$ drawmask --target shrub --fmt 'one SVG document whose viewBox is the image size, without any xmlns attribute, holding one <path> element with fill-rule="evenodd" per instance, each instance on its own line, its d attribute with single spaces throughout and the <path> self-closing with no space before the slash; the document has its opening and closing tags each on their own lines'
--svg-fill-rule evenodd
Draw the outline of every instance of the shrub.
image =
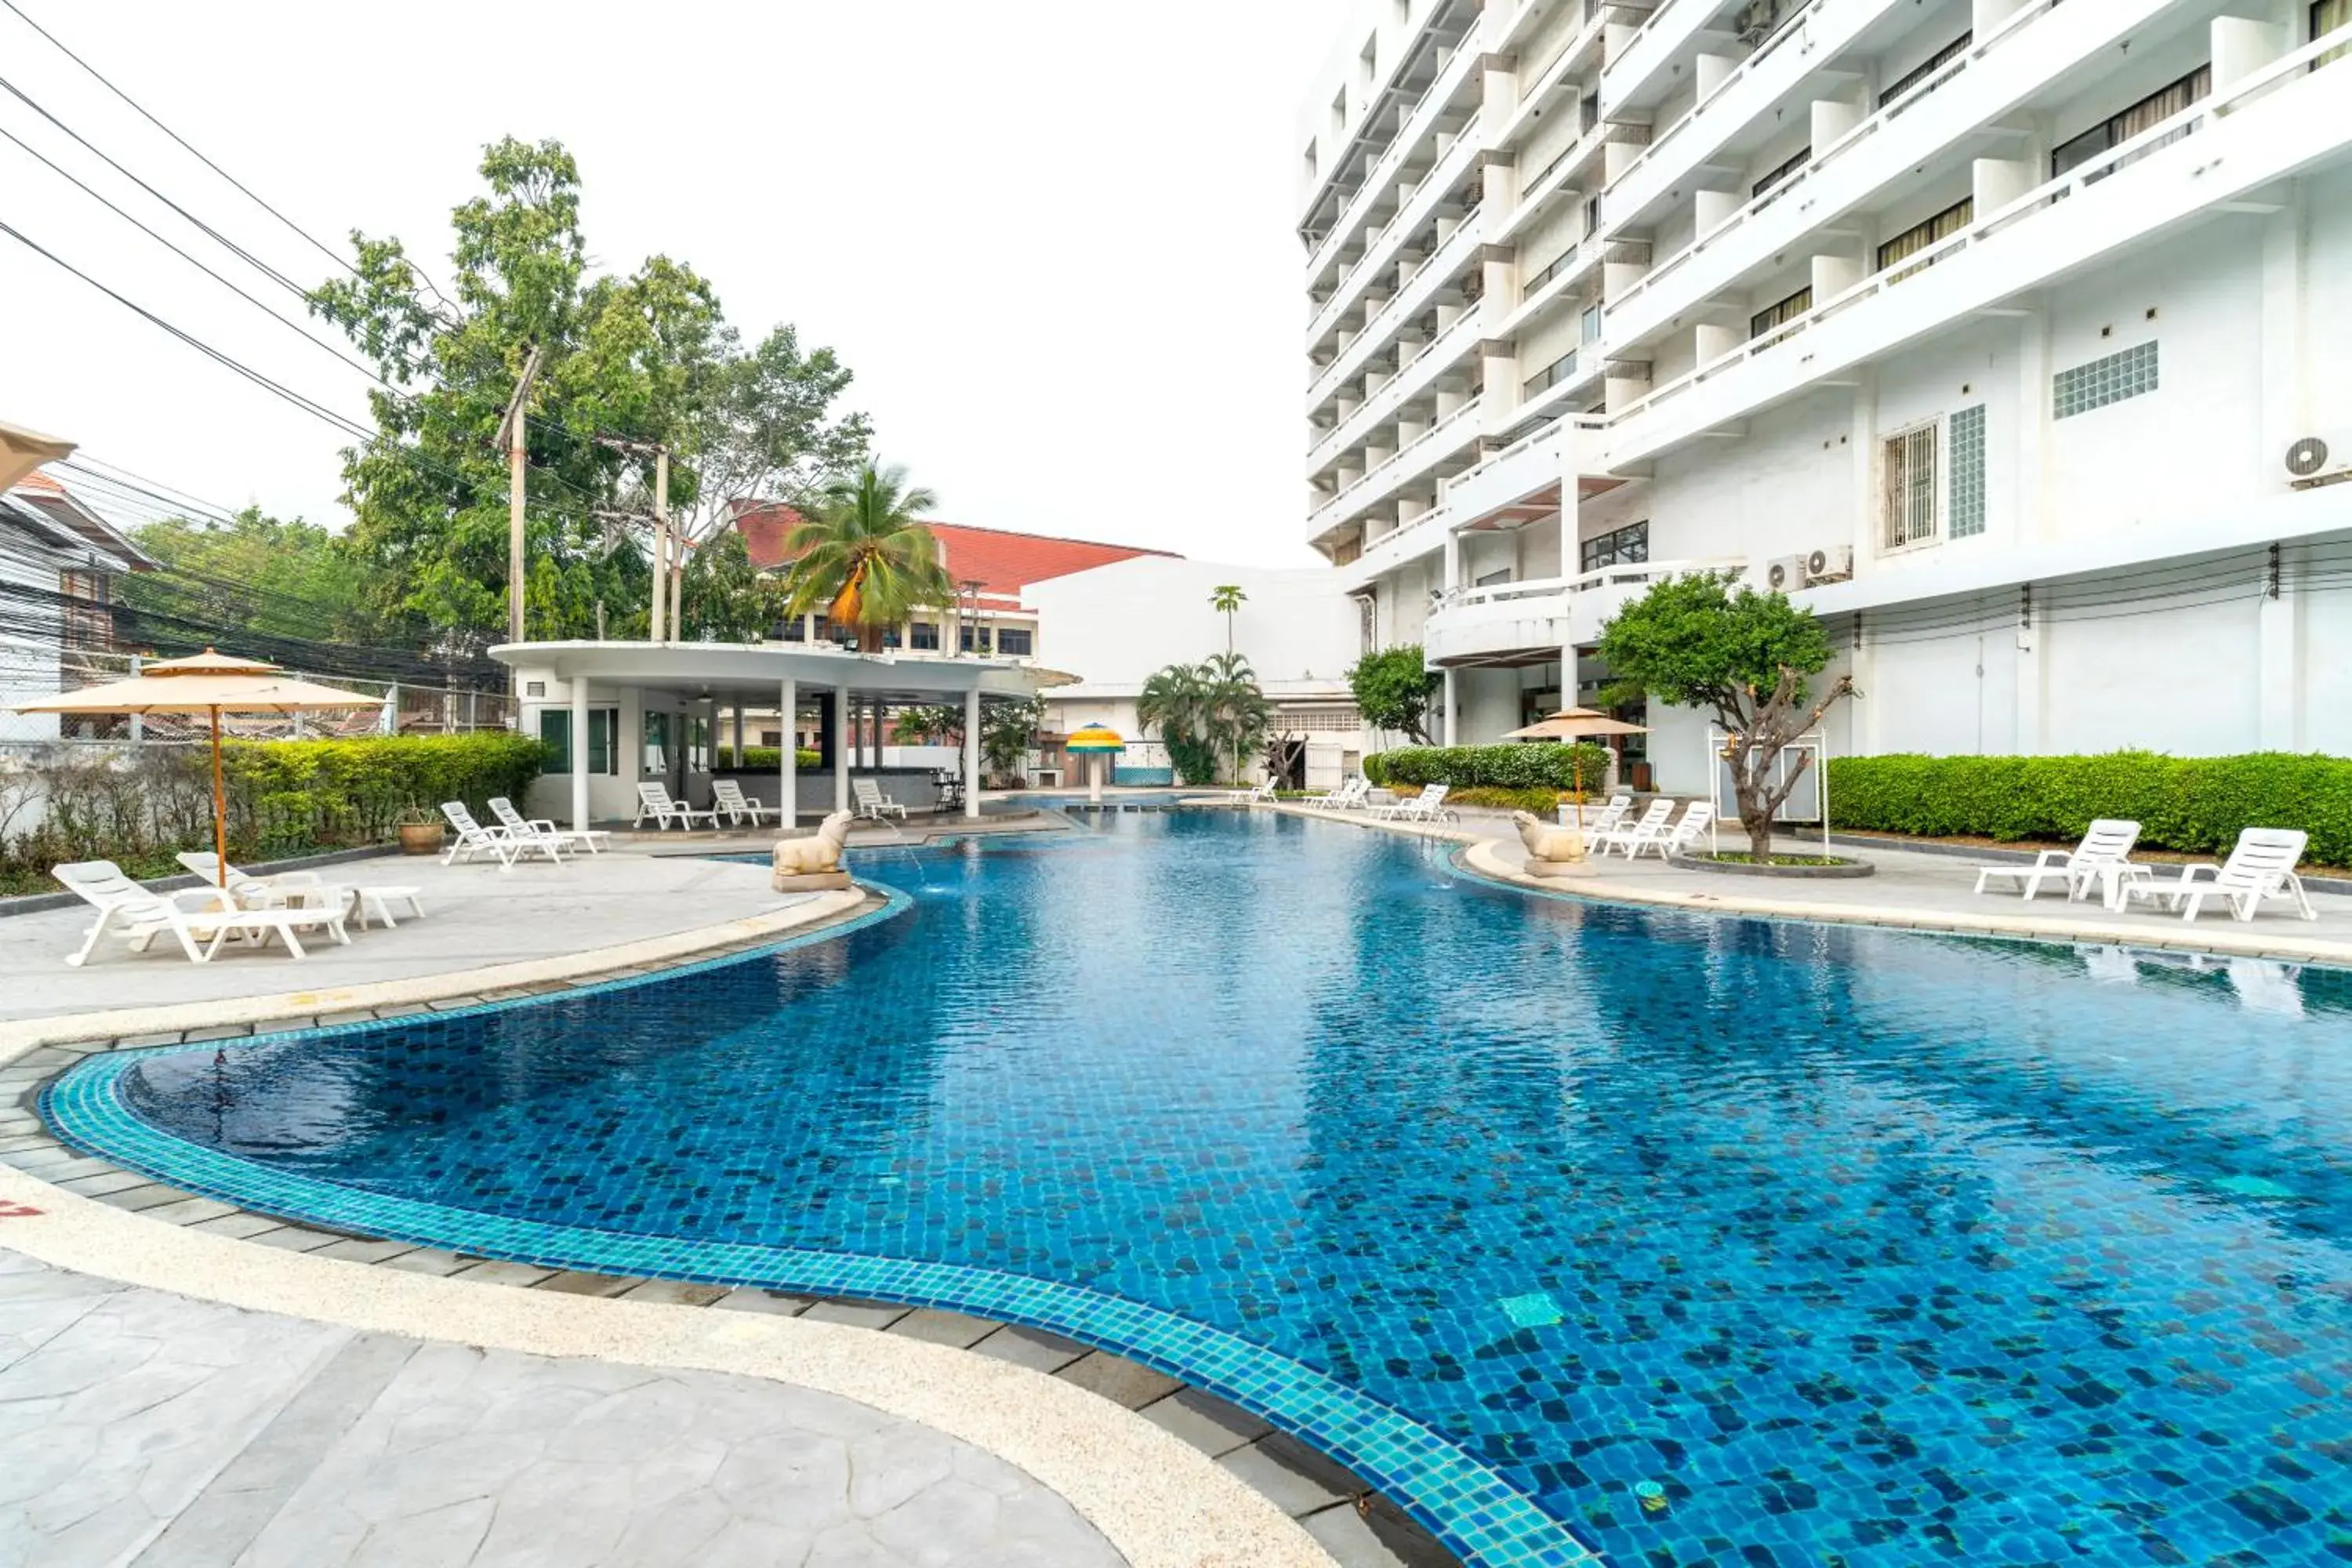
<svg viewBox="0 0 2352 1568">
<path fill-rule="evenodd" d="M 714 752 L 714 764 L 719 771 L 742 771 L 772 774 L 780 773 L 782 764 L 782 747 L 747 746 L 743 749 L 743 759 L 740 763 L 736 761 L 733 747 L 720 746 Z M 799 749 L 796 752 L 796 771 L 813 772 L 822 766 L 821 753 L 815 750 Z"/>
<path fill-rule="evenodd" d="M 1832 759 L 1828 773 L 1832 826 L 1918 836 L 2074 841 L 2095 817 L 2126 818 L 2142 823 L 2141 845 L 2190 854 L 2225 854 L 2244 826 L 2297 827 L 2310 834 L 2309 858 L 2323 865 L 2352 865 L 2352 760 L 2314 755 L 2260 753 L 2221 758 L 2177 758 L 2150 752 L 2123 752 L 2092 756 L 1990 757 L 1888 756 Z"/>
<path fill-rule="evenodd" d="M 1457 789 L 1488 788 L 1571 791 L 1580 776 L 1587 793 L 1597 792 L 1606 780 L 1609 759 L 1606 747 L 1585 741 L 1570 746 L 1553 743 L 1504 744 L 1468 747 L 1408 748 L 1372 755 L 1365 760 L 1366 777 L 1376 785 L 1391 788 L 1417 788 L 1436 783 Z"/>
<path fill-rule="evenodd" d="M 520 797 L 541 768 L 545 751 L 539 741 L 499 730 L 457 735 L 227 743 L 223 759 L 231 858 L 257 858 L 385 841 L 404 808 L 460 799 L 482 815 L 491 795 Z M 67 861 L 111 858 L 135 877 L 175 874 L 174 852 L 212 847 L 210 755 L 202 746 L 154 746 L 40 763 L 16 777 L 40 804 L 41 826 L 0 842 L 0 888 L 19 891 L 49 890 L 48 867 Z"/>
<path fill-rule="evenodd" d="M 1450 791 L 1447 805 L 1486 808 L 1505 811 L 1524 810 L 1549 820 L 1561 798 L 1560 792 L 1547 788 L 1518 789 L 1496 787 L 1474 787 L 1465 790 Z"/>
</svg>

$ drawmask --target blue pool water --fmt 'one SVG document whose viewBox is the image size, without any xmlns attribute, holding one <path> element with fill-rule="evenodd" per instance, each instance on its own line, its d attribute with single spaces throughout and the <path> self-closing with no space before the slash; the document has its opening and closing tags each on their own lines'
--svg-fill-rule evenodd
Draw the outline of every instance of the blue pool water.
<svg viewBox="0 0 2352 1568">
<path fill-rule="evenodd" d="M 50 1089 L 46 1109 L 72 1140 L 208 1192 L 379 1233 L 548 1261 L 970 1305 L 1130 1351 L 1248 1403 L 1359 1466 L 1476 1563 L 1766 1564 L 2340 1563 L 2352 1549 L 2352 975 L 1631 910 L 1528 897 L 1464 878 L 1436 847 L 1287 817 L 1155 812 L 1102 818 L 1080 837 L 872 856 L 860 868 L 903 889 L 902 908 L 841 936 L 583 997 L 241 1044 L 96 1058 Z"/>
</svg>

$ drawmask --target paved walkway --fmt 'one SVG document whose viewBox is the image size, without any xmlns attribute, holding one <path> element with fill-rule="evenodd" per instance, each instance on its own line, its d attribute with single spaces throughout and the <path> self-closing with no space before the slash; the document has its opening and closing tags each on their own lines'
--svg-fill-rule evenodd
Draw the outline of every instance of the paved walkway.
<svg viewBox="0 0 2352 1568">
<path fill-rule="evenodd" d="M 830 1394 L 745 1376 L 629 1366 L 423 1342 L 255 1312 L 62 1272 L 0 1249 L 0 1564 L 63 1568 L 131 1563 L 149 1568 L 476 1564 L 918 1567 L 1110 1568 L 1125 1560 L 1063 1500 L 1013 1466 L 938 1432 Z"/>
</svg>

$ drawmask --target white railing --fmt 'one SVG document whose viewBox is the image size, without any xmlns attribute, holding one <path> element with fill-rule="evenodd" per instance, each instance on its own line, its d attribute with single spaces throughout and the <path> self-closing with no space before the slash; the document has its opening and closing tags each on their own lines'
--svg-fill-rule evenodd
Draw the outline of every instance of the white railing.
<svg viewBox="0 0 2352 1568">
<path fill-rule="evenodd" d="M 1394 375 L 1356 409 L 1340 420 L 1332 430 L 1316 442 L 1309 454 L 1309 471 L 1367 435 L 1370 430 L 1395 415 L 1401 406 L 1422 389 L 1419 383 L 1408 381 L 1408 374 L 1435 355 L 1459 352 L 1463 340 L 1476 337 L 1477 311 L 1471 310 L 1401 362 Z"/>
<path fill-rule="evenodd" d="M 1343 488 L 1310 515 L 1310 531 L 1318 533 L 1342 519 L 1343 510 L 1367 492 L 1387 483 L 1396 482 L 1417 455 L 1426 455 L 1433 446 L 1448 437 L 1463 435 L 1465 424 L 1475 424 L 1484 400 L 1473 398 L 1459 409 L 1437 422 L 1412 440 L 1403 443 L 1396 452 Z"/>
<path fill-rule="evenodd" d="M 1441 594 L 1433 608 L 1433 615 L 1529 598 L 1558 597 L 1567 601 L 1594 590 L 1624 586 L 1642 586 L 1666 578 L 1700 573 L 1745 572 L 1748 562 L 1743 555 L 1620 563 L 1561 577 L 1526 580 L 1481 587 L 1460 587 Z"/>
<path fill-rule="evenodd" d="M 1883 293 L 1925 268 L 1955 258 L 2054 204 L 2071 198 L 2165 144 L 2210 127 L 2249 100 L 2264 96 L 2321 59 L 2330 49 L 2352 44 L 2352 24 L 2329 33 L 2060 176 L 2053 178 L 1936 244 L 1916 251 L 1726 355 L 1660 386 L 1610 416 L 1612 428 L 1691 390 L 1737 370 L 1766 353 Z"/>
<path fill-rule="evenodd" d="M 1387 189 L 1411 152 L 1429 132 L 1431 123 L 1461 86 L 1461 79 L 1480 57 L 1473 38 L 1466 38 L 1407 114 L 1395 140 L 1368 174 L 1363 184 L 1344 203 L 1331 230 L 1310 256 L 1308 278 L 1319 279 L 1331 265 L 1345 239 L 1369 220 L 1369 207 Z M 1328 323 L 1324 320 L 1349 292 L 1345 277 L 1336 285 L 1333 297 L 1318 312 L 1310 331 L 1310 340 L 1318 339 Z M 1475 140 L 1472 128 L 1465 128 L 1461 140 Z"/>
<path fill-rule="evenodd" d="M 1393 265 L 1404 241 L 1431 221 L 1437 206 L 1458 184 L 1477 146 L 1475 138 L 1466 132 L 1434 164 L 1404 209 L 1368 239 L 1366 251 L 1348 271 L 1330 299 L 1318 310 L 1310 328 L 1309 343 L 1317 343 L 1336 326 L 1339 318 Z M 1463 227 L 1475 226 L 1481 207 L 1475 204 L 1463 218 Z"/>
<path fill-rule="evenodd" d="M 1404 279 L 1395 295 L 1367 321 L 1360 332 L 1337 353 L 1331 364 L 1318 374 L 1308 392 L 1309 410 L 1319 407 L 1343 382 L 1362 369 L 1363 364 L 1396 325 L 1418 313 L 1415 305 L 1427 303 L 1424 296 L 1416 300 L 1414 287 L 1432 278 L 1441 285 L 1461 261 L 1463 252 L 1480 244 L 1475 216 L 1467 219 Z M 1466 309 L 1475 313 L 1475 303 Z"/>
<path fill-rule="evenodd" d="M 1909 88 L 1900 98 L 1890 100 L 1769 189 L 1755 197 L 1707 234 L 1697 237 L 1618 293 L 1612 302 L 1612 314 L 1622 318 L 1626 308 L 1687 264 L 1730 239 L 1746 224 L 1855 150 L 1885 132 L 1894 120 L 1927 95 L 2019 36 L 2020 28 L 2053 9 L 2061 0 L 2036 0 L 2001 23 L 1995 31 Z"/>
<path fill-rule="evenodd" d="M 1793 40 L 1809 33 L 1823 8 L 1831 8 L 1824 3 L 1802 5 L 1779 26 L 1775 33 L 1716 85 L 1715 89 L 1673 124 L 1655 133 L 1651 142 L 1627 164 L 1609 184 L 1615 190 L 1659 155 L 1660 150 L 1667 146 L 1695 124 L 1702 121 L 1710 108 L 1723 101 L 1734 89 L 1762 68 Z M 1669 7 L 1662 5 L 1643 26 L 1643 30 Z"/>
</svg>

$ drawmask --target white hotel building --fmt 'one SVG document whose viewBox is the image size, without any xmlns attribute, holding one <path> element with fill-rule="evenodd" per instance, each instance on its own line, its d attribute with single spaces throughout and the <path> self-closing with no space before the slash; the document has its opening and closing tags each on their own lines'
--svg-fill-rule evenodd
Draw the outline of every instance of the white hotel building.
<svg viewBox="0 0 2352 1568">
<path fill-rule="evenodd" d="M 1735 563 L 1824 616 L 1864 697 L 1833 721 L 1832 752 L 2352 751 L 2352 0 L 1366 0 L 1311 101 L 1303 136 L 1311 539 L 1364 602 L 1366 646 L 1419 642 L 1444 680 L 1450 736 L 1482 742 L 1596 686 L 1599 628 L 1655 572 Z M 1704 788 L 1704 718 L 1653 710 L 1649 752 L 1661 788 Z"/>
</svg>

